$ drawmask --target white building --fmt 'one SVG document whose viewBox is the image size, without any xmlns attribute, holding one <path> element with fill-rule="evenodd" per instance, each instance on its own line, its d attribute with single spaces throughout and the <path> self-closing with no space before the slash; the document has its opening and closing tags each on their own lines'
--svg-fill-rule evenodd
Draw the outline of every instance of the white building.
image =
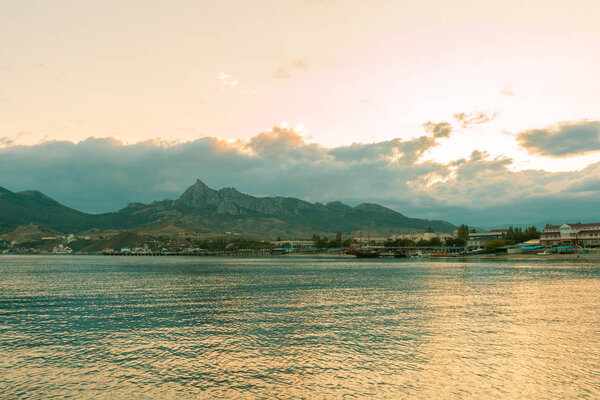
<svg viewBox="0 0 600 400">
<path fill-rule="evenodd" d="M 288 243 L 293 247 L 314 247 L 315 245 L 314 241 L 312 240 L 283 240 L 279 241 L 272 241 L 271 244 L 278 246 L 282 246 L 288 244 Z"/>
<path fill-rule="evenodd" d="M 60 245 L 53 247 L 53 251 L 51 251 L 55 254 L 72 254 L 73 252 L 73 250 L 69 247 L 62 244 L 58 244 Z"/>
<path fill-rule="evenodd" d="M 545 246 L 568 245 L 576 245 L 588 247 L 595 247 L 600 246 L 600 222 L 598 223 L 585 223 L 587 224 L 576 223 L 557 225 L 548 225 L 541 234 L 540 239 L 540 244 Z"/>
<path fill-rule="evenodd" d="M 454 236 L 446 233 L 432 232 L 419 232 L 417 233 L 399 234 L 391 237 L 392 240 L 401 239 L 409 239 L 417 243 L 420 240 L 426 240 L 428 241 L 434 238 L 438 238 L 443 241 L 448 238 L 452 238 Z"/>
<path fill-rule="evenodd" d="M 494 240 L 502 239 L 503 237 L 508 231 L 507 229 L 496 229 L 488 232 L 470 233 L 467 242 L 467 247 L 472 247 L 483 248 L 487 246 L 487 244 Z"/>
</svg>

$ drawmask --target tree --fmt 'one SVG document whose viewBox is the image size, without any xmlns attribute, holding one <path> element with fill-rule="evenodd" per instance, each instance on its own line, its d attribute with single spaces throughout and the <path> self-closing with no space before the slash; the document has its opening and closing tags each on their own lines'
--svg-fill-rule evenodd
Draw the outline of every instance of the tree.
<svg viewBox="0 0 600 400">
<path fill-rule="evenodd" d="M 339 230 L 337 233 L 336 231 L 336 236 L 335 243 L 336 247 L 341 247 L 342 241 L 342 234 Z"/>
<path fill-rule="evenodd" d="M 463 247 L 466 245 L 466 241 L 462 238 L 461 237 L 457 237 L 455 238 L 448 238 L 445 240 L 445 244 L 446 246 L 455 247 Z"/>
<path fill-rule="evenodd" d="M 429 246 L 429 242 L 425 240 L 421 239 L 420 240 L 416 242 L 416 246 L 419 247 L 427 247 Z"/>
<path fill-rule="evenodd" d="M 504 239 L 505 242 L 510 245 L 513 245 L 517 239 L 518 227 L 516 231 L 512 226 L 510 226 L 507 231 L 507 232 L 502 235 Z"/>
<path fill-rule="evenodd" d="M 489 242 L 486 246 L 486 250 L 491 252 L 495 252 L 498 248 L 503 246 L 505 245 L 504 241 L 500 239 L 496 239 Z"/>
<path fill-rule="evenodd" d="M 389 238 L 384 242 L 384 246 L 387 247 L 397 247 L 398 245 L 398 240 L 394 240 L 390 238 Z"/>
<path fill-rule="evenodd" d="M 463 224 L 462 223 L 458 229 L 458 236 L 466 241 L 468 239 L 469 235 L 469 229 L 468 225 Z"/>
<path fill-rule="evenodd" d="M 429 246 L 442 246 L 442 240 L 438 237 L 432 237 L 429 242 Z"/>
<path fill-rule="evenodd" d="M 528 238 L 527 240 L 535 239 L 539 239 L 540 237 L 540 233 L 535 226 L 530 226 L 532 227 L 526 228 L 525 232 L 524 232 L 526 237 Z"/>
<path fill-rule="evenodd" d="M 316 234 L 313 234 L 313 241 L 316 248 L 327 248 L 329 244 L 329 240 L 326 238 L 325 237 L 321 238 L 320 235 Z"/>
<path fill-rule="evenodd" d="M 384 243 L 385 248 L 386 247 L 414 247 L 416 243 L 412 240 L 407 238 L 398 238 L 393 240 L 389 237 Z M 422 241 L 426 245 L 430 242 L 424 241 Z"/>
<path fill-rule="evenodd" d="M 407 238 L 405 239 L 401 239 L 399 244 L 401 248 L 402 247 L 415 247 L 415 242 L 412 240 Z"/>
<path fill-rule="evenodd" d="M 511 245 L 520 243 L 525 242 L 532 239 L 538 239 L 540 236 L 540 234 L 535 226 L 528 227 L 524 230 L 518 227 L 514 229 L 511 225 L 503 236 L 506 243 Z"/>
</svg>

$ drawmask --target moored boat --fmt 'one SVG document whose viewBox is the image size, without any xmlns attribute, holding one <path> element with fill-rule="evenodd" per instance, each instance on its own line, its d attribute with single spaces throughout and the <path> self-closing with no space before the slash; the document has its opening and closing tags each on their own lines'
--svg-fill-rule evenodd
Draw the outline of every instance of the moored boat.
<svg viewBox="0 0 600 400">
<path fill-rule="evenodd" d="M 365 248 L 354 248 L 347 251 L 346 254 L 355 256 L 358 258 L 376 258 L 380 257 L 380 253 L 378 250 L 371 248 L 363 247 Z"/>
</svg>

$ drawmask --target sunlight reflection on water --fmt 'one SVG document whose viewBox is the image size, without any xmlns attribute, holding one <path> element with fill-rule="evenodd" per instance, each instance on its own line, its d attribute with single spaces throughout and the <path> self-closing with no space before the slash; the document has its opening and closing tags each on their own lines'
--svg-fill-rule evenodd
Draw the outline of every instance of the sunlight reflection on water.
<svg viewBox="0 0 600 400">
<path fill-rule="evenodd" d="M 72 396 L 76 398 L 147 398 L 234 397 L 329 398 L 333 397 L 446 398 L 600 397 L 600 266 L 589 264 L 478 262 L 429 262 L 294 258 L 245 259 L 62 257 L 1 257 L 0 266 L 0 390 L 3 398 L 43 398 Z"/>
</svg>

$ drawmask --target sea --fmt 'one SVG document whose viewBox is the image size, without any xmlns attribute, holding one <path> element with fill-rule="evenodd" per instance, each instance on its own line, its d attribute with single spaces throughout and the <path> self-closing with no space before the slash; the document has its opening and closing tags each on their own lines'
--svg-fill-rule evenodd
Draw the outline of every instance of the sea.
<svg viewBox="0 0 600 400">
<path fill-rule="evenodd" d="M 196 399 L 200 398 L 249 399 L 336 399 L 340 398 L 443 399 L 600 398 L 600 264 L 587 262 L 418 260 L 325 258 L 284 256 L 259 258 L 51 256 L 0 256 L 0 399 Z"/>
</svg>

